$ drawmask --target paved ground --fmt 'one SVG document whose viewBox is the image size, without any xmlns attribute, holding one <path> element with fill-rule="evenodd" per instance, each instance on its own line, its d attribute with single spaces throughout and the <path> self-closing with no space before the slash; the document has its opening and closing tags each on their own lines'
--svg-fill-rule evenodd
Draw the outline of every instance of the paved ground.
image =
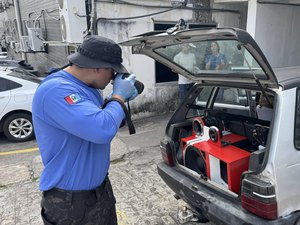
<svg viewBox="0 0 300 225">
<path fill-rule="evenodd" d="M 121 128 L 112 144 L 110 176 L 117 202 L 117 209 L 119 225 L 174 225 L 181 224 L 178 218 L 178 209 L 186 204 L 175 199 L 172 192 L 163 182 L 158 175 L 156 169 L 157 162 L 161 161 L 161 157 L 159 147 L 159 141 L 164 135 L 164 129 L 170 114 L 156 116 L 134 122 L 136 127 L 137 133 L 134 135 L 129 135 L 126 127 Z M 7 143 L 3 137 L 0 137 L 0 225 L 38 225 L 42 224 L 40 217 L 40 192 L 38 189 L 38 183 L 39 177 L 42 167 L 39 155 L 35 141 L 18 144 Z M 19 149 L 27 149 L 28 153 L 13 152 L 16 154 L 5 154 L 9 150 L 17 150 Z M 194 225 L 194 222 L 188 222 L 184 225 Z"/>
</svg>

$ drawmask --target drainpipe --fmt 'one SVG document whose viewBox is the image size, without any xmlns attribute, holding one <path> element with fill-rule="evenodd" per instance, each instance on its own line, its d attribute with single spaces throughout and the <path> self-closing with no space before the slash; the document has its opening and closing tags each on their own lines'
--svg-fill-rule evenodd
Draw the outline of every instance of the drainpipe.
<svg viewBox="0 0 300 225">
<path fill-rule="evenodd" d="M 96 9 L 95 11 L 96 7 L 96 4 L 94 0 L 91 0 L 91 4 L 92 8 L 90 15 L 90 28 L 88 33 L 92 34 L 96 34 L 96 28 L 94 27 L 95 25 Z"/>
<path fill-rule="evenodd" d="M 17 24 L 17 29 L 19 36 L 19 44 L 21 40 L 21 37 L 23 34 L 21 19 L 20 9 L 19 4 L 19 0 L 14 0 L 15 13 Z M 23 52 L 21 52 L 22 59 L 26 61 L 27 61 L 27 58 L 25 53 Z"/>
</svg>

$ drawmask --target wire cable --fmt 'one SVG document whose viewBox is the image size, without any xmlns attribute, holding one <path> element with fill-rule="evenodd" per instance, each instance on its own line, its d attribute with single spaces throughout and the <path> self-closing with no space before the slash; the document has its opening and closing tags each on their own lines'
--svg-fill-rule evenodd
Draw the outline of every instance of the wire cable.
<svg viewBox="0 0 300 225">
<path fill-rule="evenodd" d="M 135 6 L 139 7 L 152 8 L 163 8 L 172 9 L 175 7 L 170 6 L 152 5 L 146 5 L 133 3 L 121 0 L 117 0 L 112 2 L 113 1 L 101 0 L 96 0 L 96 2 L 111 3 L 123 4 Z M 217 12 L 227 12 L 236 14 L 240 14 L 240 11 L 236 10 L 227 9 L 213 8 L 206 8 L 194 7 L 186 6 L 180 5 L 182 6 L 178 6 L 178 8 L 190 10 L 210 11 Z"/>
<path fill-rule="evenodd" d="M 101 20 L 125 20 L 136 19 L 140 18 L 147 17 L 160 14 L 170 11 L 180 8 L 182 6 L 177 6 L 179 7 L 176 7 L 165 10 L 153 13 L 137 16 L 130 17 L 116 18 L 107 18 L 101 17 L 97 18 L 96 23 L 96 25 L 98 21 Z"/>
<path fill-rule="evenodd" d="M 300 6 L 300 3 L 290 3 L 278 2 L 266 1 L 262 0 L 258 0 L 257 3 L 262 4 L 269 4 L 280 5 L 295 6 Z"/>
<path fill-rule="evenodd" d="M 58 11 L 58 9 L 54 10 L 53 10 L 49 12 L 46 10 L 44 10 L 44 11 L 47 16 L 48 17 L 55 20 L 60 20 L 60 18 L 57 18 L 49 15 L 49 13 L 56 11 Z"/>
</svg>

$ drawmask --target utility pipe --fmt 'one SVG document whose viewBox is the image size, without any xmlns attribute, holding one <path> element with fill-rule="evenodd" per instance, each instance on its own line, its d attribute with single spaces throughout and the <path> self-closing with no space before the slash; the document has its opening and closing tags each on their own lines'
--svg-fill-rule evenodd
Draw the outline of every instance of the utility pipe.
<svg viewBox="0 0 300 225">
<path fill-rule="evenodd" d="M 21 41 L 21 36 L 23 36 L 23 32 L 22 28 L 21 17 L 19 4 L 19 0 L 14 0 L 15 15 L 16 17 L 17 25 L 17 29 L 19 36 L 19 44 Z M 23 52 L 21 52 L 22 59 L 26 61 L 27 61 L 27 58 L 25 53 Z"/>
<path fill-rule="evenodd" d="M 95 30 L 97 30 L 93 27 L 95 26 L 95 22 L 96 12 L 95 7 L 96 9 L 96 4 L 94 0 L 91 0 L 92 9 L 90 15 L 90 28 L 88 33 L 95 34 L 96 34 Z"/>
</svg>

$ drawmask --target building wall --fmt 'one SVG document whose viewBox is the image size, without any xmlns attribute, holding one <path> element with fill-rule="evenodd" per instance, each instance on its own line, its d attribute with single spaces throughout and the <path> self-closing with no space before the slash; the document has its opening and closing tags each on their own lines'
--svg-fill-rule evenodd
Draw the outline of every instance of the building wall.
<svg viewBox="0 0 300 225">
<path fill-rule="evenodd" d="M 277 5 L 267 4 L 257 4 L 257 16 L 255 32 L 255 39 L 258 43 L 262 49 L 271 65 L 271 66 L 275 67 L 279 67 L 292 66 L 300 65 L 300 47 L 299 43 L 300 31 L 299 27 L 300 17 L 300 6 Z"/>
<path fill-rule="evenodd" d="M 189 22 L 194 22 L 193 17 L 194 13 L 192 9 L 178 9 L 159 14 L 153 14 L 167 9 L 171 6 L 170 0 L 144 0 L 128 1 L 134 5 L 116 3 L 115 1 L 103 0 L 99 1 L 95 1 L 96 11 L 96 18 L 104 18 L 97 21 L 95 33 L 112 39 L 117 42 L 122 42 L 136 35 L 154 30 L 154 23 L 159 22 L 166 23 L 171 22 L 175 23 L 182 18 Z M 142 95 L 131 103 L 132 112 L 135 114 L 140 114 L 165 111 L 176 108 L 178 101 L 178 87 L 177 82 L 156 83 L 155 72 L 155 61 L 143 55 L 132 55 L 129 47 L 123 47 L 123 54 L 124 64 L 130 72 L 135 73 L 138 80 L 142 81 L 145 85 L 145 89 Z M 30 28 L 35 25 L 42 28 L 45 41 L 62 41 L 60 23 L 57 19 L 59 17 L 58 4 L 56 0 L 19 0 L 24 34 L 26 36 L 25 22 Z M 48 54 L 44 53 L 25 53 L 27 61 L 31 64 L 38 70 L 43 73 L 54 67 L 60 67 L 67 63 L 66 57 L 68 54 L 67 48 L 63 46 L 54 46 L 50 45 L 48 48 Z M 214 13 L 214 21 L 219 23 L 219 27 L 223 26 L 246 27 L 244 18 L 247 13 L 244 4 L 237 3 L 228 5 L 217 5 L 222 9 L 233 9 L 241 12 L 240 14 L 226 13 Z M 11 50 L 12 57 L 16 59 L 21 59 L 22 55 Z M 15 19 L 14 10 L 8 12 L 10 21 Z M 112 90 L 109 86 L 104 92 L 105 95 Z M 187 6 L 192 7 L 192 1 L 189 1 Z M 122 18 L 119 20 L 111 20 L 108 18 Z M 139 18 L 131 19 L 127 18 L 134 16 Z M 203 11 L 203 14 L 210 15 L 209 13 Z M 151 16 L 141 17 L 150 13 Z M 210 21 L 210 18 L 204 21 Z"/>
<path fill-rule="evenodd" d="M 138 80 L 142 81 L 145 85 L 145 89 L 141 96 L 132 102 L 133 113 L 137 113 L 141 115 L 145 113 L 158 112 L 166 111 L 172 109 L 174 110 L 178 102 L 178 87 L 177 82 L 156 83 L 155 76 L 155 62 L 151 58 L 141 55 L 132 55 L 130 47 L 122 47 L 124 64 L 129 71 L 135 73 Z M 136 19 L 106 20 L 100 20 L 97 24 L 97 30 L 98 34 L 112 39 L 117 42 L 125 41 L 134 36 L 154 30 L 154 22 L 176 22 L 182 18 L 187 22 L 192 22 L 193 12 L 192 10 L 186 10 L 178 9 L 165 13 Z M 167 8 L 134 7 L 130 5 L 113 3 L 111 2 L 97 2 L 97 13 L 98 17 L 109 18 L 124 18 L 144 15 L 165 10 Z M 144 5 L 150 5 L 171 6 L 169 1 L 135 1 L 139 4 Z M 109 88 L 105 91 L 110 92 Z"/>
<path fill-rule="evenodd" d="M 213 16 L 213 21 L 217 22 L 218 23 L 218 27 L 234 27 L 244 29 L 246 29 L 247 21 L 247 14 L 248 6 L 247 2 L 233 2 L 227 3 L 229 2 L 223 3 L 216 3 L 216 0 L 214 4 L 213 3 L 213 8 L 218 9 L 226 9 L 236 11 L 231 13 L 227 12 L 214 12 L 212 18 Z"/>
<path fill-rule="evenodd" d="M 273 4 L 261 4 L 256 1 L 258 0 L 214 0 L 213 8 L 233 9 L 240 11 L 241 24 L 240 28 L 247 30 L 252 36 L 261 48 L 270 63 L 272 67 L 278 67 L 295 66 L 299 65 L 300 60 L 300 56 L 298 53 L 300 50 L 300 46 L 298 42 L 300 34 L 299 24 L 300 18 L 300 7 L 298 6 Z M 213 13 L 213 20 L 218 23 L 219 27 L 234 26 L 239 26 L 239 20 L 237 14 L 219 13 Z"/>
<path fill-rule="evenodd" d="M 3 46 L 7 48 L 10 44 L 10 42 L 6 42 L 4 43 L 2 42 L 2 38 L 9 36 L 11 37 L 11 41 L 18 41 L 18 35 L 16 25 L 17 27 L 15 20 L 14 22 L 15 14 L 15 10 L 13 5 L 9 5 L 9 7 L 5 9 L 6 10 L 1 13 L 1 22 L 3 26 L 3 28 L 0 35 L 1 35 L 1 42 Z"/>
<path fill-rule="evenodd" d="M 62 41 L 59 18 L 58 3 L 54 0 L 19 0 L 20 14 L 21 19 L 22 23 L 22 35 L 28 35 L 27 31 L 27 27 L 32 28 L 41 28 L 43 33 L 43 39 L 46 41 Z M 15 52 L 15 49 L 9 48 L 9 53 L 11 58 L 16 59 L 24 59 L 33 66 L 37 70 L 42 74 L 49 71 L 49 69 L 59 67 L 67 63 L 66 58 L 67 53 L 66 51 L 66 47 L 62 46 L 57 47 L 55 46 L 48 46 L 48 53 L 25 53 L 23 54 Z M 10 7 L 9 10 L 6 10 L 8 20 L 12 21 L 16 18 L 15 11 L 14 7 Z M 18 38 L 14 38 L 14 41 L 20 42 Z M 13 29 L 17 29 L 16 25 Z"/>
<path fill-rule="evenodd" d="M 20 4 L 21 12 L 21 19 L 29 22 L 29 26 L 34 27 L 34 20 L 39 16 L 39 24 L 42 29 L 43 33 L 43 38 L 47 41 L 62 41 L 60 26 L 60 21 L 53 18 L 59 18 L 58 3 L 54 0 L 19 0 Z M 26 54 L 28 62 L 34 66 L 38 70 L 42 72 L 47 72 L 50 68 L 59 67 L 66 63 L 66 47 L 61 46 L 57 47 L 49 46 L 48 49 L 48 53 L 28 53 Z M 43 13 L 45 9 L 48 13 Z"/>
<path fill-rule="evenodd" d="M 1 22 L 6 20 L 6 16 L 5 13 L 0 13 L 0 40 L 2 39 L 2 35 L 4 39 L 4 30 L 5 30 L 4 26 L 4 22 Z M 5 47 L 6 46 L 2 46 L 1 41 L 0 43 L 1 47 Z M 2 51 L 1 49 L 0 47 L 0 51 Z M 5 45 L 5 43 L 2 44 Z"/>
</svg>

